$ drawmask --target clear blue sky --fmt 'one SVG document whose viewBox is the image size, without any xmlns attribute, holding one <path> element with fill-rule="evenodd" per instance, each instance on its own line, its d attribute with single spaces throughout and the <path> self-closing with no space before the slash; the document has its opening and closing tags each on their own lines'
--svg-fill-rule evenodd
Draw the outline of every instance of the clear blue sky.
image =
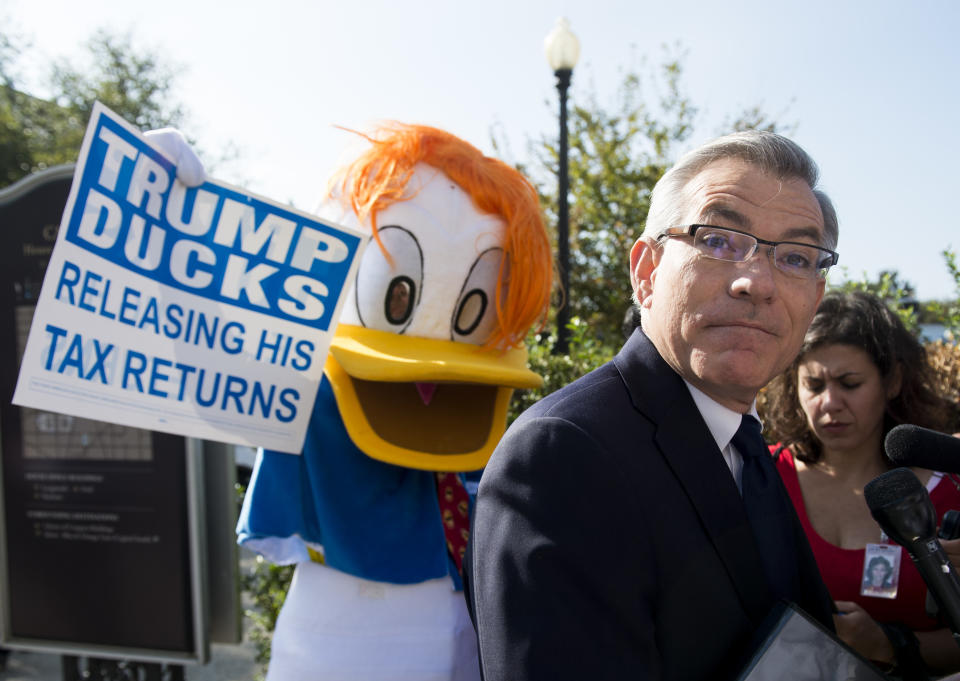
<svg viewBox="0 0 960 681">
<path fill-rule="evenodd" d="M 556 90 L 542 51 L 543 40 L 559 15 L 567 16 L 581 43 L 581 59 L 573 75 L 572 98 L 595 91 L 601 103 L 611 102 L 623 69 L 637 66 L 642 56 L 657 61 L 662 45 L 679 42 L 686 50 L 684 87 L 700 111 L 689 148 L 715 135 L 725 117 L 757 103 L 780 120 L 798 124 L 793 136 L 821 165 L 822 183 L 837 205 L 841 223 L 840 261 L 852 278 L 893 268 L 916 287 L 921 299 L 950 297 L 956 294 L 940 253 L 948 245 L 960 249 L 960 219 L 951 203 L 960 193 L 959 75 L 960 71 L 960 2 L 949 0 L 816 0 L 790 4 L 755 1 L 488 0 L 482 3 L 433 0 L 256 1 L 168 0 L 162 4 L 121 0 L 0 0 L 1 29 L 33 39 L 20 64 L 25 77 L 34 77 L 52 58 L 81 56 L 80 46 L 98 27 L 132 33 L 135 43 L 159 51 L 184 68 L 176 93 L 190 113 L 188 133 L 214 154 L 230 140 L 242 149 L 242 162 L 218 167 L 213 175 L 307 210 L 313 208 L 331 171 L 348 155 L 352 137 L 332 126 L 363 127 L 383 118 L 433 124 L 453 132 L 491 153 L 491 128 L 508 139 L 505 161 L 526 160 L 526 140 L 555 132 Z"/>
</svg>

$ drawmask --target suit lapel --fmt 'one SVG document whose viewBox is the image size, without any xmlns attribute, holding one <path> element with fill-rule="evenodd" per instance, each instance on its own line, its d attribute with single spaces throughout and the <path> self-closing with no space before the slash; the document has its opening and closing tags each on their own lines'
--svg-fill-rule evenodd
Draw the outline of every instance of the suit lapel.
<svg viewBox="0 0 960 681">
<path fill-rule="evenodd" d="M 772 601 L 762 569 L 759 554 L 733 477 L 682 379 L 663 360 L 652 344 L 641 331 L 636 331 L 614 360 L 627 387 L 635 408 L 656 424 L 655 444 L 684 489 L 704 528 L 725 567 L 746 611 L 752 620 L 758 623 L 767 615 Z M 656 394 L 656 400 L 649 400 L 650 393 Z"/>
</svg>

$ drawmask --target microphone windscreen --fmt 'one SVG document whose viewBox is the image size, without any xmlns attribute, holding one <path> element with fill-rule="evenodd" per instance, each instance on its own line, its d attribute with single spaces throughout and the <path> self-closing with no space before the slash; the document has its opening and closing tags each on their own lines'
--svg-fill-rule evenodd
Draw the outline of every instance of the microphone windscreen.
<svg viewBox="0 0 960 681">
<path fill-rule="evenodd" d="M 926 489 L 913 472 L 906 468 L 897 468 L 886 472 L 875 478 L 865 485 L 864 490 L 865 501 L 872 512 L 917 493 L 925 493 Z"/>
<path fill-rule="evenodd" d="M 892 428 L 885 439 L 885 453 L 898 466 L 914 466 L 949 473 L 960 473 L 960 439 L 940 432 L 914 425 L 904 424 Z"/>
</svg>

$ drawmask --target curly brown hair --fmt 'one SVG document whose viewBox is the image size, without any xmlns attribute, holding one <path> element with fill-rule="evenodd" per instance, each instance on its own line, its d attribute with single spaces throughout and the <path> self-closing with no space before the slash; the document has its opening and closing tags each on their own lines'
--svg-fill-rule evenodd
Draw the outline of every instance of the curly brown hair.
<svg viewBox="0 0 960 681">
<path fill-rule="evenodd" d="M 937 430 L 945 430 L 954 419 L 954 411 L 940 393 L 924 347 L 904 325 L 898 316 L 873 294 L 857 292 L 831 292 L 824 297 L 805 336 L 800 352 L 791 366 L 768 385 L 758 406 L 762 409 L 766 436 L 789 446 L 796 457 L 806 463 L 815 463 L 822 455 L 821 444 L 810 428 L 799 401 L 797 381 L 798 367 L 808 353 L 817 348 L 834 344 L 850 345 L 864 350 L 871 359 L 885 382 L 900 368 L 902 385 L 899 394 L 887 402 L 883 428 L 883 436 L 896 425 L 909 423 Z"/>
</svg>

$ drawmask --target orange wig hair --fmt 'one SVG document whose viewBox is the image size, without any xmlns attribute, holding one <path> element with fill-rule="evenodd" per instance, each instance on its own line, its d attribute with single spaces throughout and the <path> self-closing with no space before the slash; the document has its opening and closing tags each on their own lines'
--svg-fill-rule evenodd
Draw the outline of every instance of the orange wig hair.
<svg viewBox="0 0 960 681">
<path fill-rule="evenodd" d="M 506 256 L 500 268 L 495 304 L 499 324 L 485 346 L 502 349 L 521 345 L 528 328 L 544 319 L 548 307 L 552 280 L 552 258 L 548 236 L 543 223 L 536 191 L 532 184 L 516 170 L 499 160 L 486 156 L 475 147 L 451 134 L 436 128 L 394 122 L 385 126 L 371 136 L 362 135 L 372 143 L 371 148 L 337 174 L 332 182 L 332 191 L 362 220 L 369 218 L 373 237 L 385 254 L 389 256 L 378 235 L 377 215 L 393 203 L 414 198 L 405 191 L 417 163 L 424 163 L 442 171 L 469 195 L 478 211 L 499 217 L 506 225 L 503 248 Z"/>
</svg>

